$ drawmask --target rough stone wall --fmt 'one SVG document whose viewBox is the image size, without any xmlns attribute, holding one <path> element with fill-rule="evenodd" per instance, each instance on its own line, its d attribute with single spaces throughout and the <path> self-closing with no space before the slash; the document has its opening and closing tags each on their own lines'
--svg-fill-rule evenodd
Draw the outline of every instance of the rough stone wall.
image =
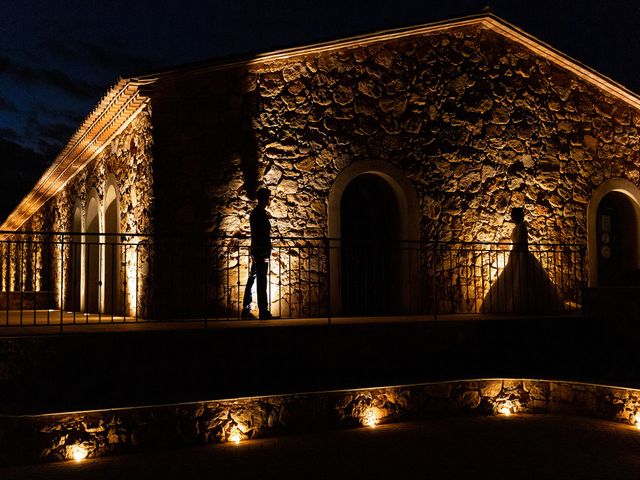
<svg viewBox="0 0 640 480">
<path fill-rule="evenodd" d="M 248 115 L 255 143 L 257 183 L 275 187 L 276 193 L 271 209 L 277 235 L 316 236 L 326 235 L 326 201 L 335 177 L 350 163 L 377 158 L 392 163 L 406 173 L 419 196 L 423 240 L 508 241 L 511 228 L 503 216 L 511 206 L 525 206 L 532 242 L 586 243 L 586 205 L 594 188 L 610 177 L 627 178 L 638 186 L 640 178 L 638 163 L 640 113 L 546 60 L 480 27 L 436 34 L 255 65 L 241 71 L 218 73 L 206 90 L 198 90 L 198 80 L 190 79 L 199 95 L 237 95 L 228 102 L 238 105 L 234 115 Z M 202 125 L 195 119 L 180 132 L 192 148 L 179 148 L 182 158 L 193 162 L 196 155 L 224 170 L 224 182 L 210 183 L 207 227 L 229 234 L 247 233 L 248 183 L 240 166 L 242 151 L 223 159 L 215 151 L 204 151 L 193 141 Z M 209 116 L 229 125 L 222 111 L 208 111 Z M 236 160 L 229 166 L 218 161 Z"/>
<path fill-rule="evenodd" d="M 235 399 L 153 407 L 20 417 L 3 417 L 0 421 L 0 464 L 72 459 L 75 448 L 82 447 L 90 458 L 149 449 L 217 443 L 327 429 L 346 428 L 454 415 L 483 415 L 502 414 L 506 408 L 510 414 L 545 413 L 580 415 L 636 425 L 640 408 L 640 393 L 636 390 L 587 384 L 538 380 L 503 379 L 446 382 L 396 387 Z"/>
<path fill-rule="evenodd" d="M 627 178 L 638 186 L 640 179 L 638 164 L 640 113 L 538 55 L 481 27 L 468 28 L 302 56 L 171 79 L 156 87 L 154 113 L 157 135 L 158 183 L 168 187 L 159 189 L 158 206 L 164 228 L 176 227 L 225 235 L 248 235 L 248 218 L 257 185 L 271 186 L 275 194 L 270 208 L 274 236 L 326 237 L 328 198 L 336 177 L 349 165 L 366 160 L 380 160 L 394 165 L 408 177 L 419 198 L 420 235 L 423 241 L 510 242 L 512 225 L 508 220 L 511 207 L 524 206 L 531 243 L 586 243 L 586 209 L 593 190 L 608 178 Z M 244 276 L 236 271 L 242 256 L 232 252 L 232 265 L 227 267 L 228 250 L 219 255 L 219 265 L 233 280 L 224 293 L 227 303 L 240 297 Z M 576 254 L 544 257 L 565 264 L 577 286 L 585 280 L 579 267 L 587 261 Z M 477 305 L 487 290 L 472 292 L 469 306 Z M 464 274 L 449 273 L 448 283 L 465 283 Z M 285 266 L 273 261 L 272 276 L 278 277 Z M 321 274 L 326 266 L 325 258 L 319 262 Z M 183 166 L 176 176 L 175 165 Z M 448 263 L 441 270 L 453 270 Z"/>
<path fill-rule="evenodd" d="M 167 241 L 164 250 L 156 246 L 154 266 L 149 263 L 147 250 L 142 254 L 140 275 L 156 275 L 155 297 L 169 299 L 161 310 L 172 316 L 172 306 L 186 314 L 211 313 L 207 305 L 223 306 L 227 315 L 237 309 L 247 275 L 247 243 L 219 238 L 249 234 L 249 214 L 256 189 L 263 184 L 275 191 L 270 209 L 274 237 L 326 237 L 329 194 L 338 175 L 349 165 L 366 160 L 386 161 L 405 174 L 418 196 L 420 232 L 422 241 L 504 242 L 510 240 L 509 208 L 525 206 L 531 243 L 586 243 L 586 208 L 594 189 L 610 178 L 625 178 L 640 185 L 638 162 L 640 113 L 547 60 L 481 27 L 464 28 L 236 67 L 164 76 L 152 89 L 153 118 L 147 109 L 75 178 L 24 227 L 36 230 L 70 230 L 75 199 L 85 202 L 87 193 L 94 186 L 102 200 L 105 175 L 112 171 L 119 180 L 122 232 L 212 233 L 209 244 Z M 288 247 L 286 257 L 273 260 L 270 277 L 278 279 L 278 309 L 284 313 L 310 311 L 325 314 L 327 255 Z M 487 293 L 467 273 L 470 265 L 457 266 L 446 260 L 439 260 L 448 311 L 474 311 Z M 581 268 L 587 258 L 559 253 L 545 258 L 565 265 L 577 290 L 585 279 Z M 52 251 L 54 278 L 60 277 L 60 251 Z M 20 284 L 15 271 L 4 276 L 12 284 Z M 196 305 L 193 312 L 185 312 L 185 305 Z M 307 271 L 308 279 L 292 272 Z M 553 280 L 563 284 L 570 280 L 561 277 Z M 487 263 L 498 264 L 497 255 Z"/>
<path fill-rule="evenodd" d="M 125 272 L 129 270 L 138 271 L 138 286 L 146 285 L 146 270 L 143 265 L 149 262 L 149 252 L 146 246 L 138 246 L 146 238 L 128 235 L 153 233 L 153 177 L 151 148 L 153 144 L 150 108 L 143 111 L 60 191 L 20 228 L 25 231 L 48 232 L 73 232 L 74 209 L 78 201 L 84 217 L 86 212 L 89 196 L 94 189 L 99 199 L 100 224 L 104 226 L 105 192 L 107 178 L 112 174 L 116 179 L 119 204 L 119 228 L 122 235 L 120 239 L 123 243 L 121 253 L 125 268 L 121 269 L 119 282 L 126 284 L 136 284 L 135 279 L 124 279 Z M 66 305 L 73 303 L 71 282 L 80 281 L 71 277 L 72 248 L 68 244 L 75 239 L 68 235 L 40 235 L 36 240 L 38 247 L 34 247 L 33 252 L 43 252 L 40 256 L 34 254 L 28 271 L 15 260 L 17 255 L 11 255 L 13 272 L 27 274 L 34 268 L 39 269 L 34 282 L 48 282 L 59 308 L 62 297 Z M 144 308 L 148 294 L 145 287 L 137 292 L 129 292 L 125 294 L 137 296 L 138 308 Z M 60 279 L 64 273 L 65 280 L 65 292 L 60 292 Z M 50 275 L 41 275 L 48 268 Z"/>
<path fill-rule="evenodd" d="M 73 224 L 73 209 L 78 199 L 84 210 L 90 190 L 95 189 L 102 205 L 104 201 L 106 177 L 112 173 L 117 180 L 120 205 L 120 232 L 125 233 L 149 233 L 153 232 L 152 221 L 153 175 L 151 150 L 153 143 L 150 108 L 143 111 L 87 165 L 53 198 L 41 210 L 45 215 L 37 213 L 24 228 L 39 231 L 71 232 Z"/>
</svg>

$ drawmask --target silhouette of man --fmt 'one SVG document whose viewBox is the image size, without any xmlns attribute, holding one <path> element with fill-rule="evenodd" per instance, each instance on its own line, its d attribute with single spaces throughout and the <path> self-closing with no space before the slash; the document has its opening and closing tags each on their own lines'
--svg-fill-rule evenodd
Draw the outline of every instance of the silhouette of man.
<svg viewBox="0 0 640 480">
<path fill-rule="evenodd" d="M 266 209 L 269 205 L 271 196 L 270 191 L 266 188 L 260 188 L 257 193 L 257 197 L 258 203 L 250 215 L 251 239 L 251 266 L 244 294 L 243 303 L 242 318 L 254 318 L 250 310 L 252 299 L 252 286 L 257 279 L 257 294 L 259 313 L 259 319 L 270 319 L 272 316 L 268 309 L 267 292 L 267 283 L 268 263 L 271 252 L 270 222 Z"/>
</svg>

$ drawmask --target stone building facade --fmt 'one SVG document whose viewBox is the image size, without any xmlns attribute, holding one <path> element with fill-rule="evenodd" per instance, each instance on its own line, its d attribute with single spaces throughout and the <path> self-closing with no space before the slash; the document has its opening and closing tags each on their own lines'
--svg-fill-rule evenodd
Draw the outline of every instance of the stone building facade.
<svg viewBox="0 0 640 480">
<path fill-rule="evenodd" d="M 239 238 L 249 233 L 248 216 L 259 186 L 272 189 L 272 233 L 280 242 L 271 266 L 272 300 L 285 315 L 346 309 L 344 284 L 361 282 L 347 277 L 343 239 L 352 226 L 400 245 L 400 252 L 379 267 L 388 280 L 376 293 L 410 311 L 425 309 L 422 291 L 436 289 L 413 266 L 428 264 L 447 278 L 442 296 L 449 299 L 449 311 L 477 311 L 503 264 L 499 254 L 468 254 L 479 246 L 511 241 L 510 209 L 524 207 L 531 244 L 575 245 L 574 255 L 541 246 L 547 252 L 545 268 L 560 261 L 566 269 L 551 279 L 556 283 L 603 285 L 627 281 L 639 267 L 640 189 L 640 97 L 493 16 L 484 15 L 289 50 L 222 63 L 208 63 L 121 81 L 91 114 L 49 171 L 69 164 L 74 143 L 85 137 L 95 148 L 75 156 L 72 172 L 45 195 L 28 197 L 6 221 L 3 230 L 94 232 L 120 236 L 123 244 L 106 253 L 88 240 L 74 258 L 73 243 L 47 252 L 52 261 L 38 261 L 62 306 L 79 297 L 78 309 L 107 311 L 110 300 L 118 313 L 154 314 L 203 299 L 213 310 L 223 304 L 236 310 L 246 277 L 247 249 Z M 466 267 L 438 255 L 433 245 L 465 245 Z M 12 290 L 16 268 L 3 268 L 3 290 Z M 92 255 L 103 258 L 99 274 L 84 265 Z M 114 130 L 107 139 L 94 132 L 102 124 Z M 75 287 L 62 270 L 80 270 Z M 86 294 L 95 281 L 102 281 L 100 293 Z M 485 270 L 480 286 L 474 272 Z M 118 258 L 112 267 L 106 266 L 107 257 Z M 38 185 L 52 181 L 48 171 Z M 179 286 L 181 298 L 168 298 Z M 107 292 L 106 283 L 122 285 Z"/>
</svg>

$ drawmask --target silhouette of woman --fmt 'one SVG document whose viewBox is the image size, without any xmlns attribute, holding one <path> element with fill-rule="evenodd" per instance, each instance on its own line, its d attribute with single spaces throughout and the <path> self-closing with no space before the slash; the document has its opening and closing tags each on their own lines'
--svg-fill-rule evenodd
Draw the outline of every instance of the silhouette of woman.
<svg viewBox="0 0 640 480">
<path fill-rule="evenodd" d="M 513 208 L 511 215 L 512 222 L 516 224 L 511 235 L 512 249 L 507 263 L 485 297 L 480 311 L 487 313 L 520 313 L 524 314 L 541 313 L 553 313 L 562 309 L 563 303 L 560 293 L 549 277 L 536 257 L 529 251 L 528 242 L 528 232 L 523 208 Z"/>
</svg>

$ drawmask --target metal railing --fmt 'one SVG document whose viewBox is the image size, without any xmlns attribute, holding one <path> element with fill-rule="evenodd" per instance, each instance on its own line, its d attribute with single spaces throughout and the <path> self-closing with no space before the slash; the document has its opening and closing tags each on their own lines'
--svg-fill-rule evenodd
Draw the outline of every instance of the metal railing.
<svg viewBox="0 0 640 480">
<path fill-rule="evenodd" d="M 530 244 L 527 250 L 507 243 L 406 242 L 384 243 L 357 243 L 325 238 L 274 238 L 268 271 L 268 297 L 272 314 L 282 318 L 330 318 L 338 316 L 496 314 L 546 315 L 580 310 L 582 291 L 586 284 L 585 246 L 570 244 Z M 60 325 L 142 322 L 165 320 L 230 320 L 239 318 L 250 265 L 250 239 L 237 237 L 36 232 L 0 232 L 0 326 Z"/>
</svg>

